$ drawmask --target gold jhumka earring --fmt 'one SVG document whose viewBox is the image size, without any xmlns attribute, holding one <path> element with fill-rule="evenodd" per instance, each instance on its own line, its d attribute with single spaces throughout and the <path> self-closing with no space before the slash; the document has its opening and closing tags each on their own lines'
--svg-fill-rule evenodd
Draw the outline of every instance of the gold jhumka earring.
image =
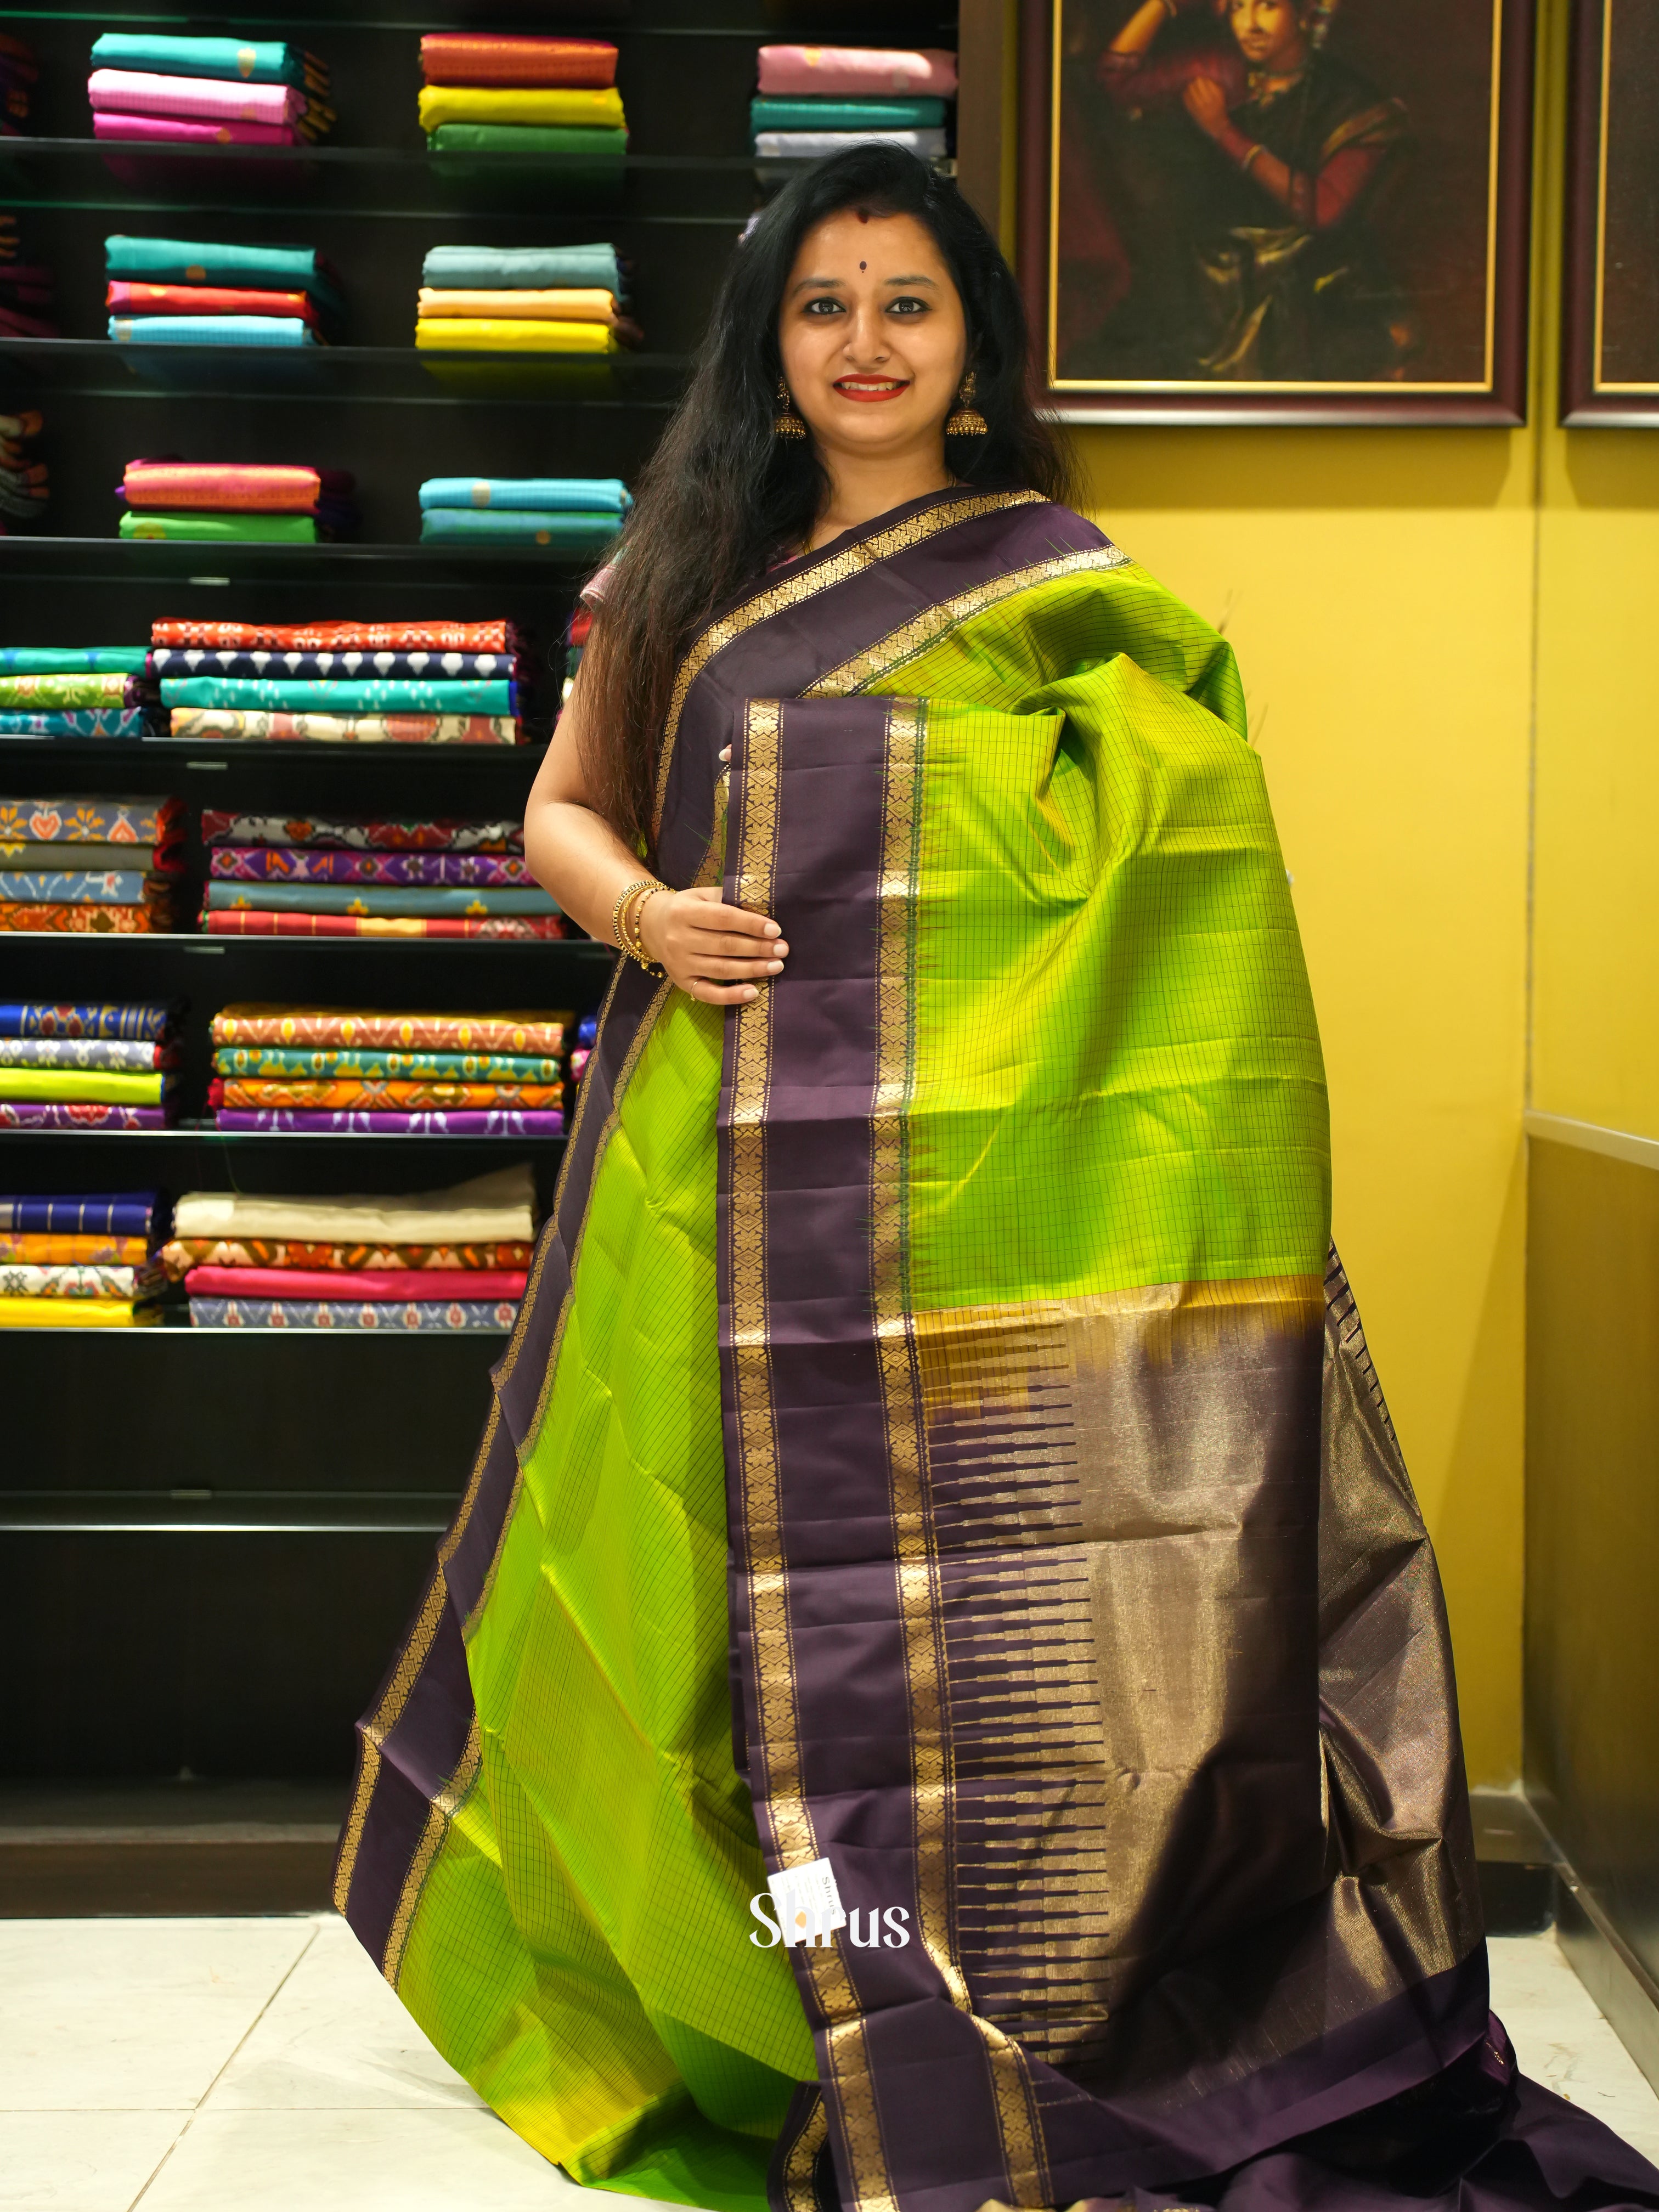
<svg viewBox="0 0 1659 2212">
<path fill-rule="evenodd" d="M 975 437 L 988 434 L 988 425 L 984 416 L 973 404 L 975 392 L 975 374 L 970 368 L 963 380 L 955 410 L 945 422 L 944 434 L 946 437 Z"/>
<path fill-rule="evenodd" d="M 786 379 L 781 376 L 778 386 L 779 412 L 775 419 L 774 432 L 775 436 L 786 439 L 805 439 L 806 429 L 804 421 L 793 411 L 792 398 Z"/>
</svg>

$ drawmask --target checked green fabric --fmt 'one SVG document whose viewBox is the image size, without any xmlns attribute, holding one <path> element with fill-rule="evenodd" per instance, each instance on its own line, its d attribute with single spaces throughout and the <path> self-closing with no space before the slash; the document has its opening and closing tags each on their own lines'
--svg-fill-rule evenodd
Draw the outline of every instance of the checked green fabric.
<svg viewBox="0 0 1659 2212">
<path fill-rule="evenodd" d="M 715 1256 L 716 1123 L 722 1016 L 673 995 L 641 1052 L 598 1166 L 550 1394 L 493 1582 L 469 1627 L 469 1663 L 484 1743 L 480 1780 L 453 1819 L 419 1900 L 398 1991 L 436 2045 L 513 2127 L 580 2181 L 728 2212 L 762 2212 L 767 2160 L 794 2081 L 813 2077 L 812 2051 L 785 1954 L 751 1945 L 749 1899 L 765 1881 L 748 1799 L 732 1763 Z M 1194 1281 L 1322 1274 L 1329 1230 L 1326 1106 L 1316 1030 L 1282 863 L 1229 648 L 1133 564 L 1029 589 L 957 629 L 880 681 L 883 692 L 927 698 L 915 980 L 916 1056 L 908 1156 L 913 1304 L 919 1311 Z"/>
</svg>

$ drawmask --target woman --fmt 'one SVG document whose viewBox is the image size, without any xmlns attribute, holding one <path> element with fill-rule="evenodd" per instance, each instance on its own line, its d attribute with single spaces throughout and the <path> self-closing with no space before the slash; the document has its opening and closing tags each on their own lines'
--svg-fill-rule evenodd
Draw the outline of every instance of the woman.
<svg viewBox="0 0 1659 2212">
<path fill-rule="evenodd" d="M 690 394 L 647 476 L 526 824 L 537 872 L 588 928 L 623 946 L 550 1220 L 471 1482 L 406 1646 L 368 1718 L 336 1894 L 419 2023 L 512 2125 L 582 2182 L 724 2210 L 849 2205 L 929 2212 L 1180 2189 L 1188 2203 L 1282 2205 L 1357 2169 L 1401 2188 L 1500 2161 L 1491 2203 L 1543 2204 L 1534 2139 L 1583 2204 L 1659 2203 L 1659 2176 L 1543 2093 L 1517 2086 L 1487 1989 L 1445 1632 L 1433 1565 L 1328 1235 L 1326 1111 L 1317 1039 L 1283 868 L 1225 644 L 1050 493 L 1061 465 L 1026 404 L 1018 298 L 992 241 L 948 185 L 896 149 L 866 147 L 830 160 L 781 193 L 734 258 Z"/>
<path fill-rule="evenodd" d="M 1328 12 L 1304 0 L 1218 0 L 1231 39 L 1223 46 L 1188 44 L 1166 55 L 1152 50 L 1179 10 L 1182 0 L 1143 0 L 1100 58 L 1099 82 L 1131 135 L 1151 136 L 1159 152 L 1124 150 L 1130 175 L 1151 161 L 1183 204 L 1188 267 L 1167 269 L 1168 234 L 1146 239 L 1135 259 L 1152 295 L 1125 311 L 1133 320 L 1162 295 L 1181 302 L 1186 376 L 1256 380 L 1372 380 L 1396 376 L 1414 338 L 1411 322 L 1372 235 L 1366 216 L 1407 126 L 1403 106 L 1320 50 Z"/>
</svg>

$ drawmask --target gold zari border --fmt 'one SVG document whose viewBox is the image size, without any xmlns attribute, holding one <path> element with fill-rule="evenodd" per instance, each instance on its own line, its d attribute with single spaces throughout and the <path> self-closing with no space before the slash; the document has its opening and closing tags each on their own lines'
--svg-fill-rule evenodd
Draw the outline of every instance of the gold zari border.
<svg viewBox="0 0 1659 2212">
<path fill-rule="evenodd" d="M 678 726 L 690 689 L 708 662 L 728 644 L 757 623 L 836 586 L 893 555 L 922 543 L 957 525 L 1005 508 L 1042 502 L 1042 495 L 1032 490 L 985 495 L 938 506 L 767 586 L 705 629 L 688 649 L 677 673 L 666 718 L 656 783 L 652 835 L 659 834 Z"/>
<path fill-rule="evenodd" d="M 788 1583 L 783 1557 L 777 1439 L 772 1391 L 766 1265 L 766 1121 L 771 1078 L 771 992 L 763 987 L 758 997 L 736 1012 L 728 1133 L 727 1261 L 737 1438 L 738 1505 L 743 1520 L 764 1786 L 775 1851 L 782 1866 L 805 1864 L 820 1855 L 804 1793 Z M 862 2015 L 840 1949 L 832 1942 L 801 1952 L 826 2028 L 827 2062 L 839 2103 L 856 2212 L 897 2212 L 881 2137 Z M 740 834 L 734 858 L 742 902 L 769 911 L 776 861 L 781 761 L 781 702 L 758 699 L 745 707 Z"/>
<path fill-rule="evenodd" d="M 920 655 L 951 629 L 1018 593 L 1075 574 L 1108 570 L 1130 564 L 1131 556 L 1110 544 L 1052 557 L 997 576 L 927 608 L 866 648 L 821 677 L 801 695 L 806 698 L 852 696 Z"/>
</svg>

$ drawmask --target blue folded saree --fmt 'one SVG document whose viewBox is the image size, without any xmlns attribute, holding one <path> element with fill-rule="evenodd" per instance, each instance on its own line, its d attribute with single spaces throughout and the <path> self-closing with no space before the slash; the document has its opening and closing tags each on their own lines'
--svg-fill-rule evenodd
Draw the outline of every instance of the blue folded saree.
<svg viewBox="0 0 1659 2212">
<path fill-rule="evenodd" d="M 147 720 L 143 708 L 112 708 L 33 713 L 0 713 L 0 737 L 37 738 L 137 737 L 143 734 Z"/>
<path fill-rule="evenodd" d="M 513 248 L 443 245 L 428 249 L 422 265 L 422 283 L 435 289 L 604 289 L 620 295 L 624 288 L 616 251 L 609 243 L 580 246 Z"/>
<path fill-rule="evenodd" d="M 798 131 L 848 132 L 941 127 L 945 120 L 945 101 L 934 97 L 873 99 L 805 97 L 801 98 L 757 97 L 750 101 L 750 131 Z"/>
<path fill-rule="evenodd" d="M 163 678 L 161 687 L 163 703 L 168 707 L 358 714 L 383 712 L 510 715 L 516 713 L 515 686 L 508 680 L 461 681 L 407 679 L 269 678 L 244 680 L 216 677 Z"/>
<path fill-rule="evenodd" d="M 420 486 L 419 499 L 422 511 L 493 509 L 517 512 L 545 511 L 615 517 L 617 524 L 634 502 L 622 479 L 542 477 L 515 479 L 458 477 L 429 478 Z"/>
<path fill-rule="evenodd" d="M 105 32 L 94 41 L 91 52 L 91 66 L 205 78 L 230 82 L 283 83 L 303 88 L 308 81 L 305 54 L 285 42 L 246 40 L 223 37 L 190 37 Z"/>
<path fill-rule="evenodd" d="M 621 524 L 620 514 L 537 510 L 431 508 L 422 513 L 422 540 L 489 541 L 550 545 L 568 551 L 599 551 L 617 534 Z"/>
<path fill-rule="evenodd" d="M 121 344 L 173 344 L 289 348 L 314 346 L 323 342 L 301 318 L 231 314 L 109 317 L 107 326 L 110 340 Z"/>
<path fill-rule="evenodd" d="M 73 672 L 143 674 L 146 665 L 147 647 L 140 645 L 118 647 L 61 647 L 30 646 L 0 647 L 0 675 L 70 674 Z"/>
<path fill-rule="evenodd" d="M 345 884 L 241 882 L 214 879 L 205 885 L 205 907 L 210 910 L 264 910 L 394 916 L 456 916 L 557 915 L 563 910 L 546 891 L 524 889 L 486 890 L 467 887 L 389 888 Z"/>
<path fill-rule="evenodd" d="M 27 871 L 0 870 L 0 902 L 33 904 L 101 904 L 135 906 L 148 902 L 147 875 L 136 871 L 53 869 Z"/>
</svg>

